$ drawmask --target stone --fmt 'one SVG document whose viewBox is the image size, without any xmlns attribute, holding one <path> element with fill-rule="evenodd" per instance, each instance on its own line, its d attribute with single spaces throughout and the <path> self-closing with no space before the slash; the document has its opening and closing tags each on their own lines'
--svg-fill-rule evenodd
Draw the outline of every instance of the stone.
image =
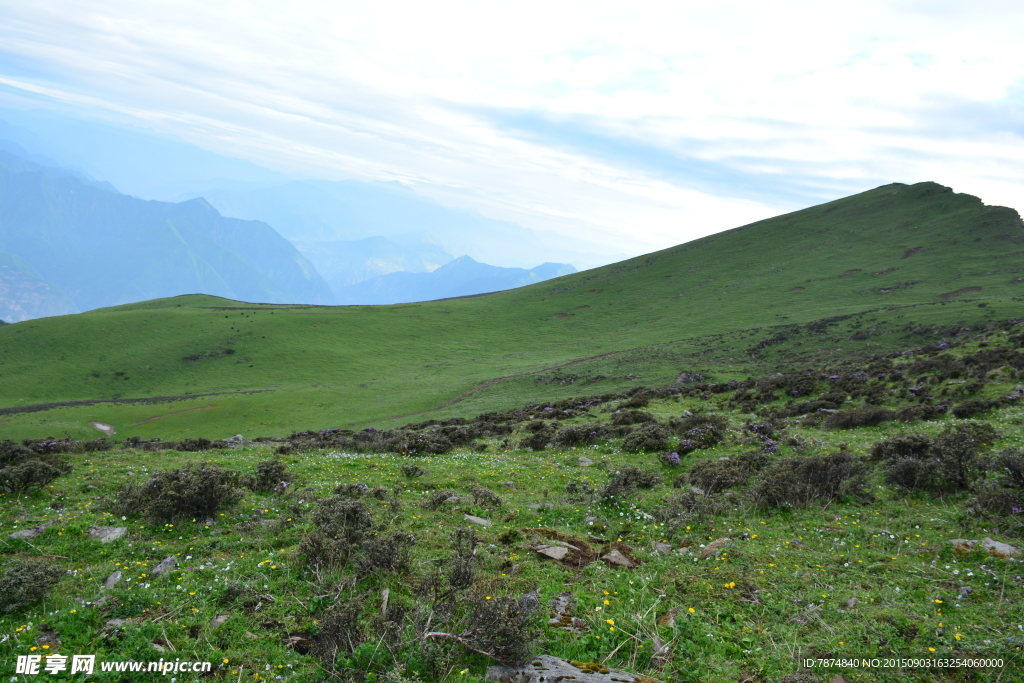
<svg viewBox="0 0 1024 683">
<path fill-rule="evenodd" d="M 660 553 L 670 552 L 673 550 L 673 546 L 667 543 L 657 542 L 655 545 L 655 552 Z"/>
<path fill-rule="evenodd" d="M 89 536 L 94 540 L 98 540 L 102 543 L 109 543 L 117 540 L 123 537 L 127 534 L 127 527 L 93 526 L 88 529 Z"/>
<path fill-rule="evenodd" d="M 156 578 L 164 573 L 173 569 L 177 566 L 177 557 L 170 555 L 165 558 L 159 563 L 151 569 L 149 573 L 151 578 Z"/>
<path fill-rule="evenodd" d="M 859 602 L 857 598 L 852 597 L 848 599 L 844 602 L 846 609 L 851 609 L 856 606 Z"/>
<path fill-rule="evenodd" d="M 543 546 L 536 549 L 536 553 L 555 560 L 563 560 L 570 550 L 566 547 L 556 546 Z"/>
<path fill-rule="evenodd" d="M 544 503 L 540 504 L 530 504 L 526 507 L 533 510 L 550 509 L 554 509 L 554 504 L 548 503 Z"/>
<path fill-rule="evenodd" d="M 510 489 L 516 489 L 515 483 L 511 481 L 507 481 L 503 482 L 500 482 L 501 485 L 506 487 Z"/>
<path fill-rule="evenodd" d="M 244 441 L 244 437 L 240 434 L 236 434 L 236 435 L 223 439 L 224 442 L 231 444 L 242 444 Z"/>
<path fill-rule="evenodd" d="M 713 556 L 717 556 L 721 549 L 730 542 L 731 539 L 727 538 L 721 538 L 709 543 L 700 553 L 699 558 L 703 560 Z"/>
<path fill-rule="evenodd" d="M 50 526 L 51 526 L 56 522 L 48 522 L 37 526 L 12 532 L 8 537 L 10 539 L 24 539 L 26 540 L 37 536 Z"/>
<path fill-rule="evenodd" d="M 570 592 L 562 592 L 550 601 L 550 610 L 548 626 L 576 635 L 591 631 L 589 627 L 585 621 L 573 615 L 575 605 Z"/>
<path fill-rule="evenodd" d="M 622 567 L 626 568 L 630 568 L 634 566 L 633 562 L 618 550 L 613 550 L 602 556 L 601 559 L 610 565 Z"/>
<path fill-rule="evenodd" d="M 679 608 L 671 608 L 664 614 L 659 617 L 657 621 L 657 626 L 671 628 L 675 626 L 676 619 L 680 613 Z"/>
<path fill-rule="evenodd" d="M 464 520 L 486 527 L 492 526 L 492 522 L 489 520 L 475 516 L 466 514 L 468 515 L 464 515 Z"/>
<path fill-rule="evenodd" d="M 210 622 L 208 627 L 212 630 L 216 630 L 226 622 L 230 617 L 230 615 L 216 615 Z"/>
<path fill-rule="evenodd" d="M 118 583 L 122 580 L 122 572 L 118 571 L 114 571 L 111 575 L 107 577 L 103 584 L 103 588 L 110 589 L 114 587 Z"/>
<path fill-rule="evenodd" d="M 958 589 L 960 599 L 965 598 L 970 596 L 973 592 L 973 588 L 969 586 L 963 586 Z"/>
<path fill-rule="evenodd" d="M 486 680 L 501 683 L 553 683 L 557 681 L 572 681 L 572 683 L 661 683 L 656 679 L 642 675 L 628 673 L 608 668 L 598 663 L 577 661 L 571 662 L 548 655 L 541 655 L 530 659 L 525 665 L 518 667 L 499 665 L 489 666 L 486 672 Z"/>
<path fill-rule="evenodd" d="M 121 627 L 122 626 L 127 623 L 127 619 L 117 618 L 106 621 L 104 625 L 103 630 L 111 631 Z"/>
<path fill-rule="evenodd" d="M 584 523 L 588 525 L 592 525 L 596 524 L 600 522 L 599 518 L 595 516 L 589 516 L 584 519 Z"/>
<path fill-rule="evenodd" d="M 586 457 L 580 456 L 577 462 L 578 466 L 582 467 L 586 467 L 591 466 L 596 464 L 594 461 Z"/>
<path fill-rule="evenodd" d="M 982 540 L 982 547 L 989 551 L 990 554 L 999 557 L 1016 557 L 1021 555 L 1021 550 L 1014 546 L 1004 543 L 996 541 L 990 538 L 986 538 Z"/>
</svg>

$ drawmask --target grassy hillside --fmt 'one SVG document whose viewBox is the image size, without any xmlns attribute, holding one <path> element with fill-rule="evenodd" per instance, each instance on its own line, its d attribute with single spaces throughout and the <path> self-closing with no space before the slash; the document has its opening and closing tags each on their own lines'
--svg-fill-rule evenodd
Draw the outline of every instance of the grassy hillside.
<svg viewBox="0 0 1024 683">
<path fill-rule="evenodd" d="M 4 326 L 0 334 L 0 438 L 93 434 L 89 421 L 112 423 L 120 436 L 226 436 L 233 433 L 283 435 L 296 429 L 398 424 L 431 416 L 475 413 L 536 400 L 673 382 L 682 372 L 698 372 L 721 379 L 754 375 L 767 368 L 786 368 L 822 358 L 905 348 L 969 326 L 1024 316 L 1024 232 L 1015 210 L 990 206 L 931 182 L 909 186 L 896 184 L 729 231 L 635 259 L 511 291 L 475 298 L 381 307 L 325 307 L 252 305 L 204 296 L 177 297 Z M 116 401 L 20 412 L 9 409 L 67 401 Z M 124 403 L 124 398 L 183 397 L 174 401 Z"/>
</svg>

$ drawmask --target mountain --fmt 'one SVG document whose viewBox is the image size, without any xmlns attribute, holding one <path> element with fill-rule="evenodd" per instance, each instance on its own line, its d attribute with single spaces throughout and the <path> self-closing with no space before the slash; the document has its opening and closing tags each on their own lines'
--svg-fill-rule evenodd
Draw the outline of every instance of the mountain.
<svg viewBox="0 0 1024 683">
<path fill-rule="evenodd" d="M 115 192 L 64 169 L 45 167 L 0 149 L 0 287 L 4 287 L 0 315 L 11 321 L 97 308 L 153 298 L 198 292 L 250 301 L 326 304 L 333 300 L 329 288 L 310 263 L 292 245 L 264 223 L 223 217 L 202 198 L 177 204 L 142 200 Z"/>
<path fill-rule="evenodd" d="M 467 415 L 581 394 L 599 394 L 713 376 L 718 382 L 817 366 L 829 360 L 912 350 L 1024 319 L 1024 225 L 1014 209 L 984 205 L 979 199 L 927 181 L 912 185 L 895 184 L 741 227 L 622 262 L 484 296 L 391 306 L 322 307 L 246 304 L 209 296 L 179 296 L 0 327 L 0 410 L 15 409 L 0 418 L 0 438 L 90 433 L 93 419 L 116 425 L 119 434 L 149 437 L 174 433 L 284 435 L 300 429 L 380 427 Z M 64 401 L 116 401 L 43 409 L 28 406 Z M 122 401 L 168 396 L 160 406 Z"/>
<path fill-rule="evenodd" d="M 462 256 L 430 272 L 393 272 L 335 290 L 338 303 L 345 305 L 356 304 L 370 304 L 381 305 L 451 298 L 512 289 L 577 272 L 573 266 L 568 264 L 545 263 L 533 269 L 505 268 L 480 263 L 468 256 Z"/>
<path fill-rule="evenodd" d="M 429 260 L 429 250 L 466 255 L 480 261 L 506 267 L 516 267 L 535 262 L 539 253 L 549 258 L 595 265 L 615 260 L 606 254 L 596 253 L 597 247 L 550 233 L 527 229 L 515 223 L 491 219 L 473 212 L 449 208 L 420 195 L 399 182 L 300 180 L 283 184 L 243 190 L 205 190 L 200 193 L 225 215 L 266 221 L 295 243 L 362 240 L 371 237 L 382 237 Z M 422 245 L 431 245 L 425 253 Z"/>
<path fill-rule="evenodd" d="M 359 240 L 347 241 L 297 242 L 296 247 L 317 269 L 336 295 L 344 287 L 382 275 L 395 272 L 428 273 L 455 258 L 436 245 L 420 242 L 403 247 L 386 238 L 378 236 Z"/>
</svg>

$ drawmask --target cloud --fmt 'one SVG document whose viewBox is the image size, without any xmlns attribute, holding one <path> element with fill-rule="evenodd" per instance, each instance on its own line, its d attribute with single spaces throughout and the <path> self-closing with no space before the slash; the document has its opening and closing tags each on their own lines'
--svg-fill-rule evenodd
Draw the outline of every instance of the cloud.
<svg viewBox="0 0 1024 683">
<path fill-rule="evenodd" d="M 317 176 L 399 179 L 434 197 L 527 225 L 592 238 L 631 252 L 670 244 L 889 182 L 933 179 L 999 204 L 1020 205 L 1024 152 L 1020 109 L 1024 62 L 1016 32 L 1024 13 L 1019 3 L 863 2 L 843 6 L 807 2 L 433 2 L 129 2 L 125 0 L 20 3 L 0 2 L 0 80 L 9 92 L 33 92 L 38 102 L 136 123 L 281 170 Z"/>
</svg>

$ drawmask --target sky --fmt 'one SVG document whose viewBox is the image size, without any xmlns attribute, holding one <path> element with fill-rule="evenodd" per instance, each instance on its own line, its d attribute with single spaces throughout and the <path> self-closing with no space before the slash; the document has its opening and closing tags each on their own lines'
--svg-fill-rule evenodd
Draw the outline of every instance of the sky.
<svg viewBox="0 0 1024 683">
<path fill-rule="evenodd" d="M 747 2 L 453 1 L 417 2 L 275 1 L 0 0 L 0 104 L 52 108 L 148 129 L 281 171 L 317 178 L 398 180 L 439 201 L 635 255 L 893 182 L 936 181 L 993 203 L 1024 210 L 1024 52 L 1020 35 L 1024 5 L 1018 2 Z"/>
</svg>

